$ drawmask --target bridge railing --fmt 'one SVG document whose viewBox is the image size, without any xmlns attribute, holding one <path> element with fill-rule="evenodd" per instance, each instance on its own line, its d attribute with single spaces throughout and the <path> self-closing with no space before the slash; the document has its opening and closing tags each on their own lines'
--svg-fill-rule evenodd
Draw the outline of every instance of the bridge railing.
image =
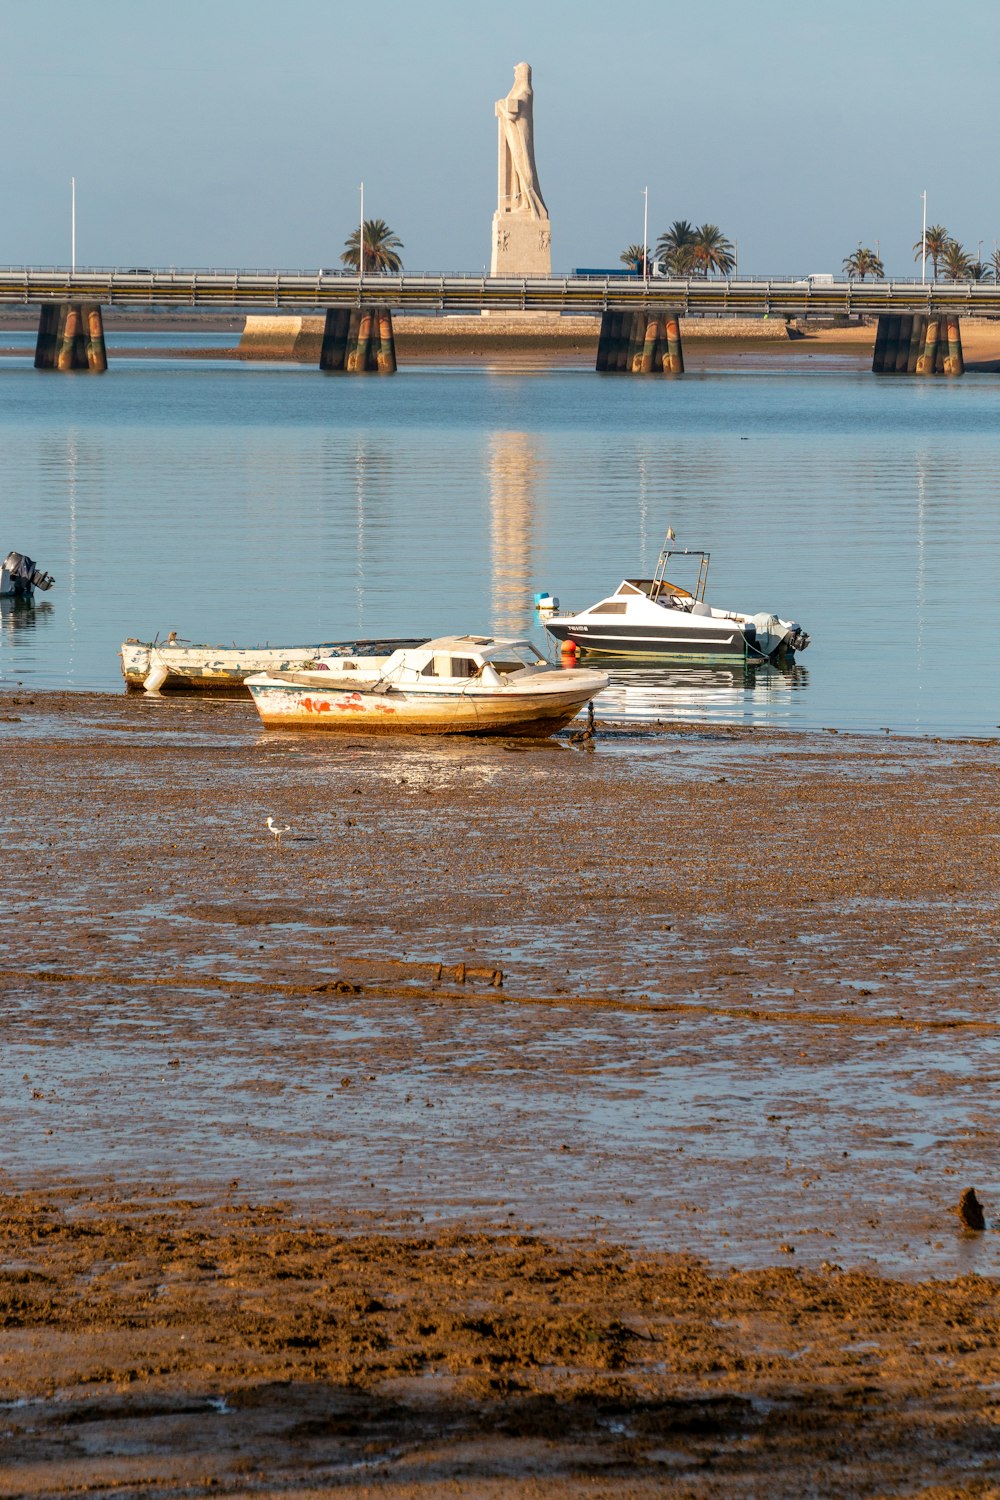
<svg viewBox="0 0 1000 1500">
<path fill-rule="evenodd" d="M 574 276 L 509 278 L 414 275 L 365 276 L 306 271 L 229 269 L 12 267 L 0 270 L 0 303 L 37 304 L 82 300 L 137 308 L 162 306 L 305 312 L 334 308 L 390 306 L 401 311 L 466 313 L 536 311 L 595 314 L 610 310 L 675 309 L 686 315 L 760 316 L 875 315 L 883 311 L 1000 316 L 1000 286 L 995 282 L 923 282 L 916 278 L 882 280 L 742 277 L 738 278 L 579 278 Z"/>
<path fill-rule="evenodd" d="M 778 289 L 802 288 L 820 292 L 825 288 L 925 287 L 980 286 L 992 287 L 997 284 L 992 275 L 977 281 L 970 278 L 926 280 L 918 276 L 871 279 L 835 275 L 820 282 L 801 274 L 744 274 L 728 277 L 719 276 L 675 278 L 626 274 L 610 277 L 591 272 L 578 276 L 570 271 L 517 277 L 476 276 L 460 272 L 410 272 L 391 276 L 369 273 L 364 276 L 364 284 L 427 283 L 499 284 L 532 286 L 571 283 L 616 287 L 684 288 L 767 287 Z M 144 267 L 113 265 L 78 266 L 74 271 L 68 264 L 41 264 L 33 265 L 0 265 L 0 275 L 90 277 L 145 280 L 149 278 L 187 280 L 195 276 L 224 278 L 322 280 L 358 283 L 357 272 L 333 268 L 294 268 L 231 266 L 190 266 Z"/>
</svg>

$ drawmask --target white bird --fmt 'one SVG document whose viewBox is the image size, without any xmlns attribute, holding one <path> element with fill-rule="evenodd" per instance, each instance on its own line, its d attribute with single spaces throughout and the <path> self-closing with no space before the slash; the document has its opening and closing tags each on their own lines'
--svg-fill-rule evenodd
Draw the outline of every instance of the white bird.
<svg viewBox="0 0 1000 1500">
<path fill-rule="evenodd" d="M 291 825 L 277 825 L 272 816 L 268 816 L 266 823 L 267 828 L 274 836 L 276 843 L 280 843 L 280 839 L 282 835 L 290 830 Z"/>
</svg>

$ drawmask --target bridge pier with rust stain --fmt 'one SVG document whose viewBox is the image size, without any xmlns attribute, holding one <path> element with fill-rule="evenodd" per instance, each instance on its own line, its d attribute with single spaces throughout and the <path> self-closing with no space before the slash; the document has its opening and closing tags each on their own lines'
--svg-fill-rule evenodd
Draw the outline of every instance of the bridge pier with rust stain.
<svg viewBox="0 0 1000 1500">
<path fill-rule="evenodd" d="M 873 355 L 873 373 L 960 376 L 965 370 L 959 316 L 952 314 L 931 315 L 887 313 L 879 316 Z"/>
<path fill-rule="evenodd" d="M 68 302 L 43 304 L 41 308 L 34 363 L 36 368 L 62 372 L 83 371 L 102 373 L 107 370 L 108 364 L 101 309 L 98 304 Z"/>
<path fill-rule="evenodd" d="M 320 370 L 353 374 L 375 372 L 392 375 L 397 369 L 397 363 L 392 314 L 388 306 L 375 309 L 330 309 L 326 312 L 320 359 Z"/>
<path fill-rule="evenodd" d="M 639 374 L 680 374 L 684 371 L 683 351 L 678 313 L 674 312 L 605 310 L 602 315 L 595 366 L 597 372 Z"/>
</svg>

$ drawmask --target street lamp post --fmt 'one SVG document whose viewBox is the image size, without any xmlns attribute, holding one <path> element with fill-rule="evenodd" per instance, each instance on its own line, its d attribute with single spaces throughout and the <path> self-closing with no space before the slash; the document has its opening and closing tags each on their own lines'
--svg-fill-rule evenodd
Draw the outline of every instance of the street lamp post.
<svg viewBox="0 0 1000 1500">
<path fill-rule="evenodd" d="M 71 274 L 75 275 L 76 267 L 76 194 L 75 175 L 71 179 Z"/>
<path fill-rule="evenodd" d="M 364 184 L 362 180 L 360 187 L 360 217 L 359 240 L 359 282 L 363 279 L 364 263 Z"/>
<path fill-rule="evenodd" d="M 648 286 L 648 253 L 647 249 L 648 243 L 648 185 L 643 188 L 644 202 L 643 250 L 643 276 L 644 284 Z"/>
<path fill-rule="evenodd" d="M 922 272 L 921 281 L 922 285 L 926 286 L 926 237 L 927 215 L 927 194 L 925 189 L 922 194 L 923 206 L 922 235 L 921 244 L 921 262 Z"/>
</svg>

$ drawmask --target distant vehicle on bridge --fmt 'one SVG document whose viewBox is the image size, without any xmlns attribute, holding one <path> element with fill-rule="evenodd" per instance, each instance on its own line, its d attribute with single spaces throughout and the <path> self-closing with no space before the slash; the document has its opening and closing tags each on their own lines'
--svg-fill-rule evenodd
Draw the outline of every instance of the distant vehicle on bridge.
<svg viewBox="0 0 1000 1500">
<path fill-rule="evenodd" d="M 636 268 L 621 268 L 607 269 L 588 267 L 574 268 L 571 273 L 572 277 L 580 279 L 608 279 L 635 278 L 639 273 Z"/>
<path fill-rule="evenodd" d="M 617 267 L 613 268 L 574 268 L 571 273 L 572 277 L 578 279 L 642 279 L 641 265 L 637 262 L 630 268 Z M 650 276 L 655 277 L 663 277 L 667 274 L 663 261 L 650 261 Z"/>
</svg>

